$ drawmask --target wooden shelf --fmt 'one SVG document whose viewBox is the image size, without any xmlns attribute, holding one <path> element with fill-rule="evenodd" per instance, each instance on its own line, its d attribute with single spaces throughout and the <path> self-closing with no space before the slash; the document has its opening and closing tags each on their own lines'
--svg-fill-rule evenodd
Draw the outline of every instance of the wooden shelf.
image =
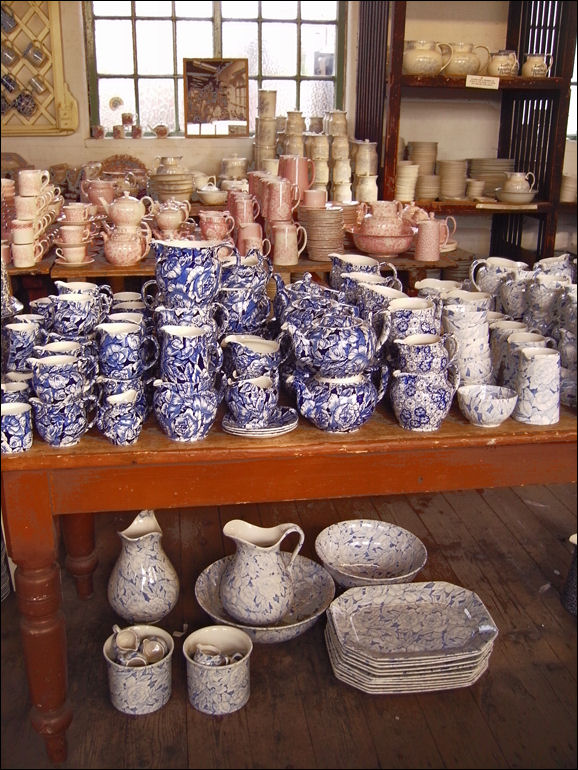
<svg viewBox="0 0 578 770">
<path fill-rule="evenodd" d="M 540 215 L 548 213 L 552 210 L 552 204 L 545 201 L 535 201 L 527 206 L 523 206 L 503 203 L 497 200 L 493 202 L 488 201 L 487 204 L 469 200 L 461 202 L 459 201 L 415 200 L 416 205 L 426 210 L 445 215 L 465 215 L 469 216 L 482 215 L 522 213 Z"/>
<path fill-rule="evenodd" d="M 461 89 L 470 92 L 492 92 L 493 89 L 476 89 L 466 86 L 466 77 L 423 76 L 401 75 L 401 87 L 425 88 Z M 507 90 L 534 91 L 560 91 L 564 86 L 564 79 L 557 77 L 548 77 L 541 79 L 528 78 L 520 77 L 500 78 L 498 91 Z"/>
</svg>

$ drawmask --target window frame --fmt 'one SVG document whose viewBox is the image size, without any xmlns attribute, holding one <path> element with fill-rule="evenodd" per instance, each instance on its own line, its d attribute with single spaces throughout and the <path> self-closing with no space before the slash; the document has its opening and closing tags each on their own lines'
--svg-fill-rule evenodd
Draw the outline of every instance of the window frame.
<svg viewBox="0 0 578 770">
<path fill-rule="evenodd" d="M 131 16 L 119 16 L 112 14 L 94 16 L 92 2 L 82 3 L 85 35 L 90 125 L 100 121 L 100 117 L 99 80 L 122 78 L 133 81 L 136 110 L 139 114 L 139 90 L 136 46 L 133 41 L 134 74 L 98 74 L 96 66 L 95 19 L 130 21 L 134 42 L 136 38 L 136 22 L 143 20 L 149 21 L 170 20 L 172 24 L 173 38 L 173 61 L 174 73 L 140 76 L 148 79 L 173 80 L 173 95 L 175 111 L 176 130 L 170 132 L 171 136 L 185 138 L 185 129 L 180 124 L 179 101 L 183 95 L 183 62 L 177 60 L 176 25 L 177 20 L 213 21 L 213 57 L 222 59 L 222 21 L 250 21 L 258 24 L 258 74 L 249 77 L 249 84 L 256 81 L 258 90 L 264 81 L 290 81 L 296 83 L 297 110 L 300 110 L 301 83 L 309 81 L 330 81 L 334 83 L 334 108 L 343 110 L 345 76 L 347 13 L 348 2 L 337 0 L 337 17 L 336 21 L 301 19 L 301 0 L 297 4 L 297 16 L 293 19 L 272 19 L 263 17 L 261 2 L 259 2 L 257 18 L 249 19 L 221 15 L 221 1 L 213 0 L 213 18 L 176 16 L 174 1 L 171 2 L 171 16 L 135 16 L 135 1 L 131 0 Z M 297 76 L 262 75 L 262 39 L 263 23 L 295 24 L 297 31 Z M 321 25 L 334 24 L 336 28 L 336 51 L 335 74 L 331 76 L 301 75 L 301 30 L 303 25 Z M 143 135 L 155 136 L 143 125 Z"/>
</svg>

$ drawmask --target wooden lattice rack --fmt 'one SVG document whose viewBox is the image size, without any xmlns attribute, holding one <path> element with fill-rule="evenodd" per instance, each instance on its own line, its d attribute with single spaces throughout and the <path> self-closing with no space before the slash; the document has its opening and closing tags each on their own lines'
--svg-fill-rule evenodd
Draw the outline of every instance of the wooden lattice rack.
<svg viewBox="0 0 578 770">
<path fill-rule="evenodd" d="M 2 111 L 1 122 L 3 135 L 60 135 L 73 133 L 78 127 L 78 106 L 64 79 L 60 14 L 60 2 L 41 2 L 15 0 L 2 3 L 3 22 L 2 27 Z M 24 55 L 30 45 L 40 52 L 37 65 Z M 12 29 L 8 29 L 11 23 L 5 24 L 4 13 L 12 17 L 15 23 Z M 8 62 L 6 51 L 14 51 L 16 57 L 12 64 Z M 38 90 L 33 87 L 33 78 L 37 79 Z M 30 97 L 34 98 L 35 108 L 32 104 Z M 34 109 L 26 110 L 27 104 Z M 8 75 L 8 88 L 5 80 Z"/>
</svg>

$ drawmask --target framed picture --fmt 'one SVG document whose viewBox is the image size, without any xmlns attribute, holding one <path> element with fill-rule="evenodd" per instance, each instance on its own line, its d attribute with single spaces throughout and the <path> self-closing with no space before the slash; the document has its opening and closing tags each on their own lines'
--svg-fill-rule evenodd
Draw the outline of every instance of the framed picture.
<svg viewBox="0 0 578 770">
<path fill-rule="evenodd" d="M 184 80 L 185 137 L 247 136 L 249 132 L 248 75 L 248 59 L 183 59 Z"/>
</svg>

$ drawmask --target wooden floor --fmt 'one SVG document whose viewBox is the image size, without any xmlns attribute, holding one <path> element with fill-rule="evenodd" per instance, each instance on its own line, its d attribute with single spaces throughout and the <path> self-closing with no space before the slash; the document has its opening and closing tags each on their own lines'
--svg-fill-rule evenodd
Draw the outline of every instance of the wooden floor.
<svg viewBox="0 0 578 770">
<path fill-rule="evenodd" d="M 102 646 L 117 619 L 106 601 L 106 582 L 120 548 L 117 532 L 134 519 L 134 512 L 96 516 L 99 566 L 92 600 L 77 601 L 71 578 L 62 572 L 69 647 L 69 689 L 75 716 L 69 731 L 69 756 L 64 768 L 452 768 L 577 768 L 577 681 L 576 618 L 565 610 L 560 598 L 574 551 L 567 538 L 576 531 L 576 485 L 556 485 L 401 497 L 383 497 L 200 509 L 182 516 L 173 511 L 158 511 L 165 550 L 182 577 L 180 606 L 160 624 L 172 633 L 188 623 L 188 631 L 211 622 L 199 609 L 194 598 L 194 582 L 201 569 L 232 550 L 221 536 L 223 522 L 236 516 L 267 526 L 283 521 L 296 521 L 307 531 L 303 555 L 314 557 L 315 535 L 331 521 L 360 517 L 382 518 L 408 528 L 423 540 L 428 550 L 428 563 L 417 579 L 449 581 L 477 592 L 500 628 L 487 673 L 471 688 L 418 695 L 370 696 L 338 681 L 332 674 L 323 639 L 324 618 L 300 638 L 280 645 L 256 645 L 251 660 L 251 697 L 244 709 L 225 717 L 209 717 L 194 710 L 187 701 L 182 636 L 175 639 L 172 697 L 166 706 L 154 715 L 131 717 L 119 713 L 110 705 Z M 28 723 L 29 705 L 19 641 L 15 596 L 11 594 L 2 604 L 2 768 L 49 768 L 42 742 Z"/>
</svg>

